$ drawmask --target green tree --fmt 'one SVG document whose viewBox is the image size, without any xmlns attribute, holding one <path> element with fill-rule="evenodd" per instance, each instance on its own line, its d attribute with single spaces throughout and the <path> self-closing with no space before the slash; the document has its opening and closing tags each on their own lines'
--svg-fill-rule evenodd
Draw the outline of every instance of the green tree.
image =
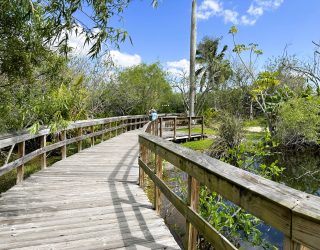
<svg viewBox="0 0 320 250">
<path fill-rule="evenodd" d="M 137 114 L 145 114 L 152 108 L 159 110 L 162 104 L 166 104 L 172 93 L 171 88 L 166 78 L 166 75 L 158 63 L 148 65 L 146 64 L 141 64 L 124 70 L 119 72 L 113 81 L 109 83 L 105 93 L 105 98 L 109 99 L 110 103 L 110 108 L 113 112 L 114 115 Z"/>
<path fill-rule="evenodd" d="M 198 97 L 196 108 L 197 112 L 201 110 L 206 100 L 208 93 L 218 88 L 220 84 L 228 80 L 232 73 L 232 70 L 229 61 L 224 59 L 226 50 L 228 48 L 226 44 L 219 53 L 219 46 L 220 38 L 214 39 L 206 37 L 199 43 L 196 55 L 196 61 L 200 68 L 196 71 L 196 75 L 200 78 L 200 81 Z"/>
</svg>

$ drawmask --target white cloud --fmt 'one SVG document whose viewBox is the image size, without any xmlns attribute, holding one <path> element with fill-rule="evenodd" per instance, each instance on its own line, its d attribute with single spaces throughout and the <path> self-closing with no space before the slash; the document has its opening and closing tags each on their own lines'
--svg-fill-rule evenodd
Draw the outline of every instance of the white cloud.
<svg viewBox="0 0 320 250">
<path fill-rule="evenodd" d="M 235 24 L 238 24 L 239 20 L 238 22 L 238 17 L 239 13 L 238 12 L 227 9 L 225 10 L 224 10 L 222 15 L 224 18 L 225 23 L 229 23 L 228 22 Z"/>
<path fill-rule="evenodd" d="M 168 72 L 176 76 L 182 76 L 182 75 L 187 73 L 188 75 L 190 65 L 189 61 L 186 59 L 182 59 L 178 61 L 171 61 L 167 62 L 165 66 L 166 66 Z"/>
<path fill-rule="evenodd" d="M 248 14 L 252 16 L 262 16 L 264 12 L 264 9 L 262 7 L 254 6 L 252 3 L 247 11 Z"/>
<path fill-rule="evenodd" d="M 265 12 L 265 11 L 269 11 L 274 10 L 280 7 L 284 0 L 251 0 L 251 3 L 245 14 L 241 14 L 237 11 L 232 9 L 224 8 L 223 3 L 218 0 L 204 0 L 200 5 L 198 9 L 197 15 L 198 19 L 206 20 L 213 16 L 219 16 L 223 18 L 225 23 L 229 23 L 247 25 L 254 25 L 260 16 L 261 17 Z"/>
<path fill-rule="evenodd" d="M 243 25 L 249 25 L 251 26 L 255 24 L 257 20 L 256 18 L 250 18 L 246 15 L 242 15 L 244 16 L 241 16 L 241 20 L 240 20 Z"/>
<path fill-rule="evenodd" d="M 141 56 L 136 54 L 132 55 L 126 53 L 122 53 L 119 51 L 115 50 L 111 50 L 110 53 L 110 55 L 114 64 L 119 67 L 123 67 L 124 68 L 134 66 L 140 64 L 142 61 Z"/>
</svg>

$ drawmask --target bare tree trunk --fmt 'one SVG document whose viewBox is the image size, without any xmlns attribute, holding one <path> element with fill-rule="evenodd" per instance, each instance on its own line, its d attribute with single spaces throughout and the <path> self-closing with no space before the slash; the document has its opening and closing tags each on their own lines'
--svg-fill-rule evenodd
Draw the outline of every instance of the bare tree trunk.
<svg viewBox="0 0 320 250">
<path fill-rule="evenodd" d="M 253 120 L 253 101 L 251 98 L 250 105 L 250 120 Z"/>
<path fill-rule="evenodd" d="M 192 5 L 191 26 L 190 47 L 190 80 L 189 101 L 189 116 L 194 116 L 194 115 L 196 88 L 195 66 L 196 46 L 196 14 L 197 2 L 196 0 L 192 0 Z"/>
</svg>

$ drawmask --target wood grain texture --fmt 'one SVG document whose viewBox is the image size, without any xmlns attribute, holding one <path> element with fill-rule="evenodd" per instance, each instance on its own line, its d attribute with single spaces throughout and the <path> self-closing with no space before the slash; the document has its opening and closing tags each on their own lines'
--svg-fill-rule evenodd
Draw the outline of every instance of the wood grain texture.
<svg viewBox="0 0 320 250">
<path fill-rule="evenodd" d="M 164 159 L 196 179 L 213 191 L 217 192 L 225 198 L 233 202 L 282 232 L 290 241 L 298 243 L 305 248 L 316 249 L 320 249 L 320 197 L 313 196 L 278 183 L 272 181 L 222 162 L 205 155 L 169 142 L 161 138 L 146 134 L 142 134 L 139 138 L 140 143 Z M 199 231 L 202 228 L 198 227 Z"/>
<path fill-rule="evenodd" d="M 51 167 L 41 170 L 1 195 L 0 202 L 0 249 L 112 249 L 116 248 L 135 249 L 180 249 L 164 222 L 155 212 L 142 189 L 137 184 L 139 172 L 137 160 L 138 156 L 138 130 L 125 133 L 87 149 L 56 163 Z"/>
</svg>

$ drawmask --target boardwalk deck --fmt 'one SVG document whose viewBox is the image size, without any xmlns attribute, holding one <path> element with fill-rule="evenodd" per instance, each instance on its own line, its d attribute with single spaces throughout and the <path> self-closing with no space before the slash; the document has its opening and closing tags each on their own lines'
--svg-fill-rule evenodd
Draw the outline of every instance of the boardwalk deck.
<svg viewBox="0 0 320 250">
<path fill-rule="evenodd" d="M 33 175 L 20 184 L 15 186 L 0 196 L 0 249 L 121 249 L 180 249 L 164 222 L 155 212 L 142 189 L 137 185 L 138 175 L 138 166 L 137 162 L 138 150 L 138 131 L 130 131 L 72 156 L 55 164 L 51 167 L 41 171 Z"/>
</svg>

